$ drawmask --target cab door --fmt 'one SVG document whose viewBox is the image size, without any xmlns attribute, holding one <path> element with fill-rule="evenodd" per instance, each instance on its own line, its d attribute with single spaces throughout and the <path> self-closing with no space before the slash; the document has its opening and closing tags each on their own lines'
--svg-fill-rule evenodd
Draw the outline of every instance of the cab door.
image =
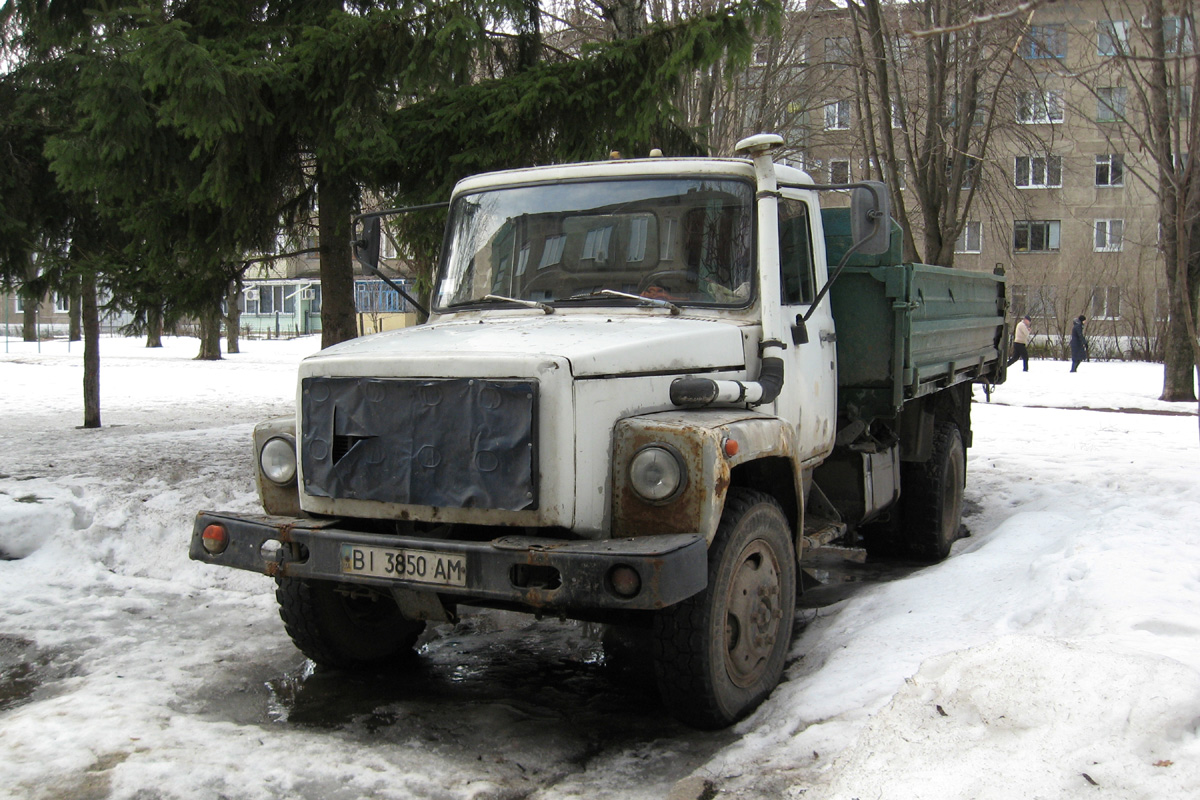
<svg viewBox="0 0 1200 800">
<path fill-rule="evenodd" d="M 837 372 L 836 339 L 829 298 L 825 296 L 806 323 L 807 341 L 796 343 L 793 331 L 798 323 L 812 308 L 812 302 L 827 277 L 820 212 L 812 193 L 784 189 L 778 203 L 780 293 L 781 303 L 780 328 L 774 336 L 786 344 L 784 385 L 776 404 L 776 413 L 796 425 L 800 460 L 824 455 L 832 450 L 836 427 Z"/>
</svg>

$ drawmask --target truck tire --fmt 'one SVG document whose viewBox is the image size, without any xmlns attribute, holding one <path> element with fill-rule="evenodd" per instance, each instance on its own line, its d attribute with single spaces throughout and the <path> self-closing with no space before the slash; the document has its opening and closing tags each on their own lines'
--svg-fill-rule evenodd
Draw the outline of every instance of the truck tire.
<svg viewBox="0 0 1200 800">
<path fill-rule="evenodd" d="M 901 477 L 901 499 L 904 539 L 911 556 L 928 563 L 935 563 L 948 557 L 953 544 L 960 536 L 966 465 L 965 450 L 958 426 L 951 422 L 941 422 L 936 430 L 930 459 L 926 462 L 904 465 Z"/>
<path fill-rule="evenodd" d="M 756 707 L 779 682 L 793 629 L 797 567 L 789 524 L 777 500 L 763 492 L 736 487 L 729 489 L 722 518 L 708 556 L 708 585 L 704 591 L 656 614 L 653 629 L 654 668 L 661 695 L 670 712 L 685 723 L 711 730 L 729 725 Z"/>
<path fill-rule="evenodd" d="M 358 670 L 378 669 L 396 665 L 412 655 L 412 649 L 426 622 L 406 619 L 391 596 L 373 592 L 351 594 L 332 582 L 277 578 L 276 597 L 286 631 L 298 649 L 319 665 L 335 668 Z"/>
</svg>

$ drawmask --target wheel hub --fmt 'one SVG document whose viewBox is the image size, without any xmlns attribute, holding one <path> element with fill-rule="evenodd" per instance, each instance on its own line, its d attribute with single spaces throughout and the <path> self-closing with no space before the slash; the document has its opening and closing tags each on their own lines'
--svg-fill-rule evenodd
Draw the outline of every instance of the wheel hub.
<svg viewBox="0 0 1200 800">
<path fill-rule="evenodd" d="M 746 546 L 737 562 L 726 604 L 725 649 L 727 670 L 732 682 L 744 688 L 753 685 L 767 667 L 767 663 L 776 643 L 782 617 L 782 605 L 780 601 L 780 570 L 772 551 L 763 541 L 757 540 Z"/>
</svg>

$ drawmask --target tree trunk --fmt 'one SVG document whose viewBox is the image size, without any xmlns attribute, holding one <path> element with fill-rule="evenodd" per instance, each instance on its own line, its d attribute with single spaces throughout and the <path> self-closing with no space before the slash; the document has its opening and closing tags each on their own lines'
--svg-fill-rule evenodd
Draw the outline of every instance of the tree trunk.
<svg viewBox="0 0 1200 800">
<path fill-rule="evenodd" d="M 70 280 L 69 287 L 69 341 L 74 342 L 81 341 L 82 337 L 81 312 L 82 297 L 81 292 L 81 283 L 79 277 L 75 276 Z"/>
<path fill-rule="evenodd" d="M 1170 313 L 1165 329 L 1164 358 L 1164 388 L 1160 399 L 1170 402 L 1192 401 L 1196 399 L 1193 376 L 1196 363 L 1187 327 L 1188 314 L 1185 304 L 1190 302 L 1186 267 L 1191 240 L 1188 216 L 1186 184 L 1178 179 L 1184 174 L 1175 157 L 1181 143 L 1173 134 L 1170 96 L 1172 86 L 1167 71 L 1167 55 L 1163 29 L 1164 7 L 1162 0 L 1150 0 L 1147 7 L 1152 57 L 1149 68 L 1147 121 L 1159 180 L 1158 201 L 1164 263 Z"/>
<path fill-rule="evenodd" d="M 147 310 L 147 337 L 146 348 L 162 348 L 163 317 L 162 307 L 155 305 Z"/>
<path fill-rule="evenodd" d="M 356 337 L 350 221 L 353 210 L 355 184 L 344 176 L 330 175 L 318 166 L 318 223 L 322 301 L 322 349 Z"/>
<path fill-rule="evenodd" d="M 38 340 L 37 333 L 37 312 L 41 301 L 41 297 L 34 297 L 27 293 L 22 286 L 21 296 L 23 303 L 23 318 L 22 322 L 23 342 L 34 342 Z M 30 282 L 37 277 L 37 271 L 30 254 L 26 266 L 26 278 Z"/>
<path fill-rule="evenodd" d="M 196 360 L 221 360 L 220 342 L 222 331 L 222 315 L 218 304 L 214 303 L 211 307 L 202 312 L 199 317 L 200 327 L 200 351 Z"/>
<path fill-rule="evenodd" d="M 37 310 L 41 301 L 27 296 L 23 298 L 23 318 L 22 323 L 23 341 L 28 342 L 34 342 L 38 340 L 37 331 Z"/>
<path fill-rule="evenodd" d="M 614 40 L 629 40 L 635 38 L 643 33 L 646 27 L 645 0 L 613 0 L 599 5 L 603 10 L 603 14 L 611 24 Z"/>
<path fill-rule="evenodd" d="M 227 343 L 226 348 L 227 353 L 232 354 L 240 353 L 239 335 L 240 319 L 240 309 L 238 303 L 241 292 L 240 281 L 232 281 L 229 286 L 226 296 L 226 305 L 227 313 L 225 317 L 226 339 Z M 300 302 L 298 296 L 296 302 Z"/>
<path fill-rule="evenodd" d="M 1193 351 L 1189 338 L 1184 310 L 1184 306 L 1187 301 L 1186 292 L 1178 284 L 1177 273 L 1168 268 L 1167 272 L 1168 294 L 1170 312 L 1169 319 L 1165 325 L 1165 341 L 1163 349 L 1164 367 L 1164 388 L 1160 399 L 1169 402 L 1196 401 L 1195 376 L 1196 371 Z"/>
<path fill-rule="evenodd" d="M 96 278 L 95 274 L 89 271 L 81 280 L 81 321 L 84 343 L 83 371 L 84 428 L 101 428 L 99 376 L 100 365 L 99 354 L 100 322 L 97 300 Z"/>
</svg>

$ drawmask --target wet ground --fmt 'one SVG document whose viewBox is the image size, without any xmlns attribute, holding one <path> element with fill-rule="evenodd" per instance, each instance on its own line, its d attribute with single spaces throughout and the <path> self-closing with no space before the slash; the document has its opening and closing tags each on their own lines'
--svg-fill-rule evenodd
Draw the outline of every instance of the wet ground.
<svg viewBox="0 0 1200 800">
<path fill-rule="evenodd" d="M 172 708 L 176 712 L 276 730 L 297 729 L 327 731 L 370 747 L 417 743 L 460 761 L 480 761 L 510 787 L 523 783 L 528 789 L 512 796 L 524 797 L 566 782 L 574 789 L 587 785 L 589 770 L 600 771 L 613 766 L 668 788 L 700 767 L 736 737 L 731 731 L 699 732 L 675 722 L 660 705 L 649 662 L 635 654 L 646 650 L 603 641 L 600 626 L 497 611 L 464 609 L 462 622 L 429 627 L 418 643 L 418 653 L 402 670 L 367 676 L 317 668 L 297 652 L 272 649 L 257 663 L 223 664 L 219 675 L 199 685 L 181 687 Z M 0 712 L 54 693 L 76 661 L 68 654 L 39 649 L 27 640 L 0 635 Z M 923 565 L 893 562 L 867 563 L 833 549 L 811 563 L 797 607 L 815 610 L 842 601 L 869 586 L 903 578 Z M 799 627 L 812 615 L 797 614 Z"/>
<path fill-rule="evenodd" d="M 71 675 L 72 669 L 64 655 L 37 648 L 33 643 L 25 639 L 0 634 L 0 712 L 33 700 L 49 696 L 53 693 L 56 682 Z"/>
<path fill-rule="evenodd" d="M 649 668 L 605 650 L 598 626 L 488 610 L 463 609 L 462 622 L 427 629 L 408 668 L 384 674 L 362 675 L 318 668 L 297 653 L 287 671 L 280 673 L 278 662 L 258 664 L 203 687 L 178 703 L 177 711 L 273 729 L 294 728 L 325 730 L 369 747 L 415 743 L 465 765 L 476 761 L 492 781 L 511 788 L 527 787 L 511 796 L 522 797 L 569 782 L 575 792 L 600 778 L 615 763 L 623 772 L 645 770 L 646 779 L 669 789 L 737 737 L 731 732 L 697 732 L 673 720 L 661 707 Z"/>
</svg>

